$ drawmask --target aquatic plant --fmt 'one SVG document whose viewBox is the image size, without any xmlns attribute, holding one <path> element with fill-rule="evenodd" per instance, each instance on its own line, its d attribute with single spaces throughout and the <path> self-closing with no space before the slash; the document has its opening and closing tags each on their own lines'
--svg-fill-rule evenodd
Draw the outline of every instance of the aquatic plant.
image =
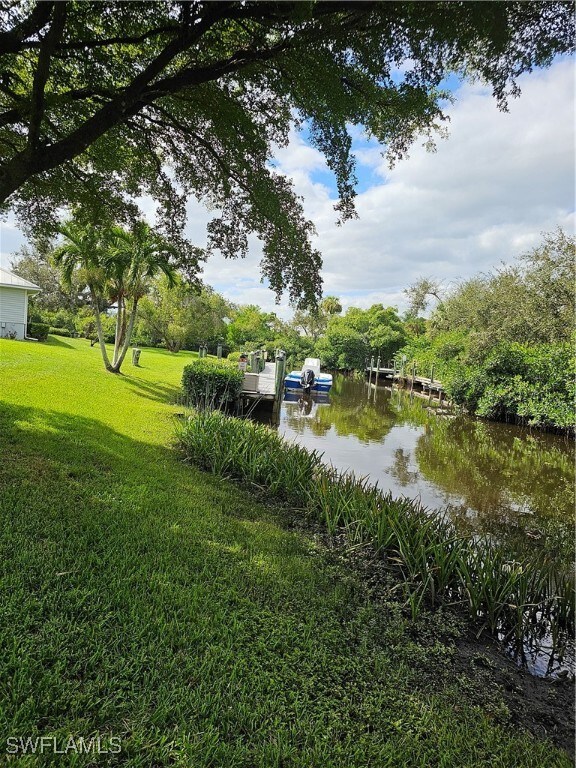
<svg viewBox="0 0 576 768">
<path fill-rule="evenodd" d="M 178 443 L 187 460 L 216 474 L 250 483 L 266 491 L 268 496 L 285 500 L 325 525 L 330 535 L 342 529 L 353 544 L 370 544 L 400 577 L 406 604 L 414 618 L 425 603 L 433 605 L 441 603 L 465 607 L 471 618 L 494 634 L 520 642 L 531 626 L 544 626 L 558 644 L 563 634 L 574 632 L 574 573 L 563 570 L 554 560 L 523 557 L 522 561 L 513 558 L 505 548 L 487 536 L 462 536 L 444 514 L 427 510 L 417 503 L 405 498 L 396 499 L 369 482 L 367 478 L 341 472 L 322 462 L 322 455 L 288 442 L 267 426 L 227 416 L 219 411 L 201 411 L 191 415 L 178 431 Z"/>
</svg>

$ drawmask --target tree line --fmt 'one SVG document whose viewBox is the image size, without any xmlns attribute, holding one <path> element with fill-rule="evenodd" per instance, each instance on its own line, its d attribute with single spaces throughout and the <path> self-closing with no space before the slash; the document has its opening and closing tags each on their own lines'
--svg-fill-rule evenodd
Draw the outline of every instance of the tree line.
<svg viewBox="0 0 576 768">
<path fill-rule="evenodd" d="M 178 251 L 143 221 L 129 231 L 117 225 L 94 227 L 77 218 L 61 225 L 58 240 L 46 249 L 25 247 L 14 261 L 14 271 L 43 288 L 31 302 L 31 319 L 98 341 L 107 370 L 118 373 L 130 344 L 162 346 L 174 353 L 206 343 L 215 353 L 218 342 L 233 356 L 252 349 L 284 349 L 295 368 L 308 356 L 319 357 L 326 369 L 363 371 L 371 356 L 386 361 L 403 359 L 418 366 L 418 372 L 441 380 L 452 400 L 478 415 L 564 429 L 574 424 L 574 331 L 575 240 L 560 229 L 544 235 L 540 245 L 519 257 L 515 263 L 455 284 L 447 290 L 433 278 L 423 278 L 405 290 L 410 306 L 402 316 L 396 308 L 376 304 L 366 309 L 350 307 L 344 312 L 340 299 L 328 295 L 314 309 L 297 309 L 288 322 L 254 305 L 236 305 L 183 270 Z M 435 303 L 427 318 L 423 316 L 432 298 Z"/>
<path fill-rule="evenodd" d="M 272 312 L 265 312 L 255 305 L 238 306 L 199 281 L 196 270 L 190 276 L 188 260 L 184 261 L 176 248 L 146 223 L 139 221 L 130 229 L 114 224 L 93 224 L 78 213 L 57 228 L 58 236 L 52 241 L 24 247 L 14 258 L 12 268 L 22 277 L 39 285 L 43 291 L 30 301 L 30 320 L 47 323 L 55 334 L 77 334 L 99 344 L 106 370 L 119 372 L 130 344 L 162 346 L 172 352 L 207 345 L 214 351 L 218 343 L 225 345 L 227 352 L 235 353 L 265 347 L 270 353 L 279 348 L 284 349 L 294 365 L 299 365 L 309 355 L 321 356 L 324 366 L 335 369 L 362 368 L 370 352 L 389 358 L 407 340 L 410 324 L 406 325 L 394 308 L 376 305 L 367 310 L 352 308 L 342 315 L 342 306 L 337 297 L 327 296 L 314 308 L 296 310 L 290 321 L 284 321 Z"/>
<path fill-rule="evenodd" d="M 413 312 L 423 311 L 431 298 L 435 302 L 422 334 L 412 338 L 402 352 L 419 366 L 420 372 L 425 376 L 433 365 L 436 377 L 442 381 L 453 400 L 474 414 L 493 419 L 518 422 L 534 426 L 573 431 L 575 423 L 575 290 L 576 283 L 575 238 L 558 229 L 544 235 L 540 244 L 519 257 L 515 263 L 475 277 L 444 290 L 439 282 L 429 278 L 423 279 L 407 290 Z"/>
</svg>

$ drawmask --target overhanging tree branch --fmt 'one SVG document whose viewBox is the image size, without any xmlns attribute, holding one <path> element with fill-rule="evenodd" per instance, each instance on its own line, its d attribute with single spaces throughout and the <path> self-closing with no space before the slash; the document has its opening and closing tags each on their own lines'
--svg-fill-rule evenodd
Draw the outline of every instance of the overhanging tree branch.
<svg viewBox="0 0 576 768">
<path fill-rule="evenodd" d="M 58 2 L 54 8 L 52 25 L 42 40 L 38 58 L 38 64 L 34 76 L 31 100 L 31 112 L 28 136 L 28 146 L 32 149 L 37 149 L 41 124 L 44 111 L 44 91 L 49 76 L 51 55 L 63 31 L 66 17 L 67 6 L 66 2 Z"/>
<path fill-rule="evenodd" d="M 30 15 L 26 18 L 12 30 L 0 33 L 0 56 L 11 53 L 17 53 L 25 47 L 25 41 L 31 36 L 39 33 L 48 22 L 51 16 L 53 7 L 56 3 L 49 0 L 36 3 Z"/>
</svg>

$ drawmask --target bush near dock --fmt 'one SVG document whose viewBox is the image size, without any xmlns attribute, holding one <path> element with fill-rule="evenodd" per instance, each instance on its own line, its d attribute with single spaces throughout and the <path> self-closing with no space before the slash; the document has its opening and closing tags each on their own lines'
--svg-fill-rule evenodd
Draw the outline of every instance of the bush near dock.
<svg viewBox="0 0 576 768">
<path fill-rule="evenodd" d="M 187 365 L 183 370 L 182 383 L 186 405 L 197 408 L 214 407 L 221 408 L 236 402 L 242 389 L 243 375 L 236 364 L 223 360 L 214 360 L 206 358 L 201 358 Z"/>
</svg>

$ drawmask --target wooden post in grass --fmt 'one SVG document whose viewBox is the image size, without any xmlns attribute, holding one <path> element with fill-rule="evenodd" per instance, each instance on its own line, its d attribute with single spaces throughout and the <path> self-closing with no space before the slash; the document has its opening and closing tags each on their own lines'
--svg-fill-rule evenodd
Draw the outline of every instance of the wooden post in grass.
<svg viewBox="0 0 576 768">
<path fill-rule="evenodd" d="M 414 384 L 415 375 L 416 369 L 416 365 L 413 361 L 412 368 L 411 384 L 410 391 L 410 395 L 412 395 Z"/>
</svg>

